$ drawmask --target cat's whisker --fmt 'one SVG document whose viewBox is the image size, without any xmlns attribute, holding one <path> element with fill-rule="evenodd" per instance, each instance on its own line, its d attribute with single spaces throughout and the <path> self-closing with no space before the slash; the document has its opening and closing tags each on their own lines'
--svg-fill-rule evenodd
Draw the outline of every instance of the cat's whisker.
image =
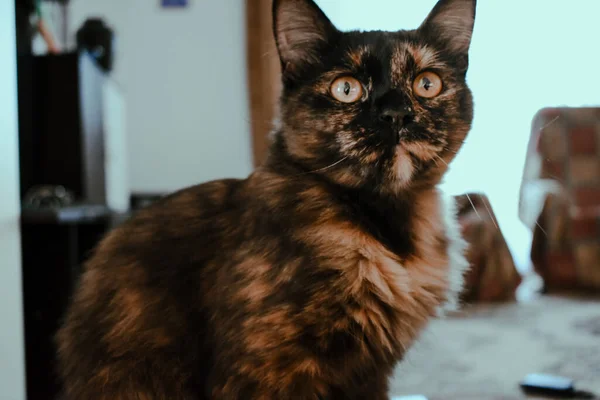
<svg viewBox="0 0 600 400">
<path fill-rule="evenodd" d="M 438 159 L 444 163 L 445 165 L 449 167 L 449 165 L 441 156 L 437 155 L 436 154 L 437 159 Z"/>
<path fill-rule="evenodd" d="M 557 181 L 562 183 L 563 182 L 563 178 L 560 177 L 552 174 L 547 174 L 548 177 L 553 179 Z"/>
<path fill-rule="evenodd" d="M 447 151 L 454 154 L 458 154 L 458 151 L 454 150 L 450 149 L 452 148 L 447 147 L 443 147 L 443 150 Z"/>
<path fill-rule="evenodd" d="M 540 224 L 537 220 L 536 223 L 537 226 L 542 232 L 547 238 L 548 236 L 548 235 L 546 231 Z"/>
<path fill-rule="evenodd" d="M 366 342 L 365 341 L 365 339 L 360 337 L 352 330 L 350 330 L 347 332 L 359 342 L 362 343 Z"/>
<path fill-rule="evenodd" d="M 466 192 L 466 196 L 472 207 L 475 213 L 481 220 L 483 219 L 477 210 L 469 194 L 467 193 Z"/>
<path fill-rule="evenodd" d="M 551 120 L 546 124 L 539 129 L 539 132 L 547 128 L 556 122 L 560 117 L 561 116 L 557 116 Z"/>
<path fill-rule="evenodd" d="M 487 204 L 487 201 L 481 194 L 479 195 L 489 215 L 492 222 L 496 228 L 497 229 L 499 230 L 499 226 L 497 224 L 495 220 L 495 218 Z"/>
<path fill-rule="evenodd" d="M 305 172 L 297 175 L 297 176 L 309 174 L 313 173 L 320 172 L 330 169 L 336 166 L 344 161 L 350 157 L 347 156 L 333 163 L 328 166 L 321 168 Z"/>
</svg>

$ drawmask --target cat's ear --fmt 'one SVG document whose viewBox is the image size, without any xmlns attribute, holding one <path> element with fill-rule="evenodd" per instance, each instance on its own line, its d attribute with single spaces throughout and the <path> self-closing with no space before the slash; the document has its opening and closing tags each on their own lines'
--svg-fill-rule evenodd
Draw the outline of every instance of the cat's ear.
<svg viewBox="0 0 600 400">
<path fill-rule="evenodd" d="M 449 50 L 460 55 L 467 54 L 470 46 L 476 11 L 476 0 L 439 0 L 438 2 L 419 29 L 428 33 L 434 37 L 441 39 L 447 46 Z"/>
<path fill-rule="evenodd" d="M 273 29 L 278 50 L 284 72 L 301 66 L 306 63 L 318 62 L 320 55 L 333 41 L 339 32 L 313 0 L 273 0 Z"/>
</svg>

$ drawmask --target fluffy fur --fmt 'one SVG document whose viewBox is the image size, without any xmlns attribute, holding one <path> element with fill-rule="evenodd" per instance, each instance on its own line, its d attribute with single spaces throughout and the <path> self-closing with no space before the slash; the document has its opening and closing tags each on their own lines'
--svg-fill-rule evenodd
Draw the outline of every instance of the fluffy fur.
<svg viewBox="0 0 600 400">
<path fill-rule="evenodd" d="M 388 377 L 431 317 L 456 296 L 466 263 L 452 204 L 445 202 L 436 187 L 471 127 L 473 99 L 465 81 L 469 45 L 475 13 L 475 0 L 441 0 L 420 28 L 407 32 L 339 32 L 311 0 L 274 0 L 274 33 L 282 60 L 284 89 L 281 99 L 281 114 L 267 163 L 243 180 L 219 180 L 182 190 L 146 208 L 107 236 L 87 263 L 69 311 L 57 337 L 60 371 L 67 399 L 105 400 L 298 399 L 387 399 Z M 365 87 L 362 100 L 349 104 L 336 101 L 328 91 L 333 79 L 351 75 Z M 413 93 L 413 80 L 423 71 L 433 71 L 443 79 L 443 91 L 436 97 L 424 100 Z M 380 116 L 403 111 L 392 119 Z"/>
</svg>

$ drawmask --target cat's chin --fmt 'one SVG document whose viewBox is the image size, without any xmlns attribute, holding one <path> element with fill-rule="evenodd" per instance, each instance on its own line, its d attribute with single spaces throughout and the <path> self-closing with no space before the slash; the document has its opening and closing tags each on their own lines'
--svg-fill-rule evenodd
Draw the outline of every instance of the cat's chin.
<svg viewBox="0 0 600 400">
<path fill-rule="evenodd" d="M 398 185 L 402 187 L 408 185 L 413 175 L 415 168 L 409 153 L 405 146 L 401 143 L 396 146 L 395 161 L 394 163 L 395 177 Z"/>
<path fill-rule="evenodd" d="M 439 156 L 440 148 L 425 141 L 411 141 L 401 140 L 397 146 L 407 153 L 411 154 L 421 161 L 429 161 L 434 159 Z"/>
</svg>

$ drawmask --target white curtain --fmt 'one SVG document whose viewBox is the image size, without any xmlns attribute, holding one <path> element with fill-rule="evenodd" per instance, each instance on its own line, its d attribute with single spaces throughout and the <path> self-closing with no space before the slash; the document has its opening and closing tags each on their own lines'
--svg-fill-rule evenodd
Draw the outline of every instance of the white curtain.
<svg viewBox="0 0 600 400">
<path fill-rule="evenodd" d="M 531 235 L 517 217 L 518 196 L 532 118 L 540 108 L 551 106 L 592 106 L 600 103 L 600 0 L 479 0 L 474 34 L 471 51 L 468 81 L 475 97 L 475 118 L 473 128 L 463 149 L 453 164 L 445 184 L 445 190 L 452 194 L 459 194 L 468 191 L 480 191 L 488 195 L 519 269 L 524 272 L 528 270 Z M 436 0 L 317 0 L 319 4 L 340 29 L 383 30 L 411 29 L 417 27 L 435 4 Z"/>
</svg>

